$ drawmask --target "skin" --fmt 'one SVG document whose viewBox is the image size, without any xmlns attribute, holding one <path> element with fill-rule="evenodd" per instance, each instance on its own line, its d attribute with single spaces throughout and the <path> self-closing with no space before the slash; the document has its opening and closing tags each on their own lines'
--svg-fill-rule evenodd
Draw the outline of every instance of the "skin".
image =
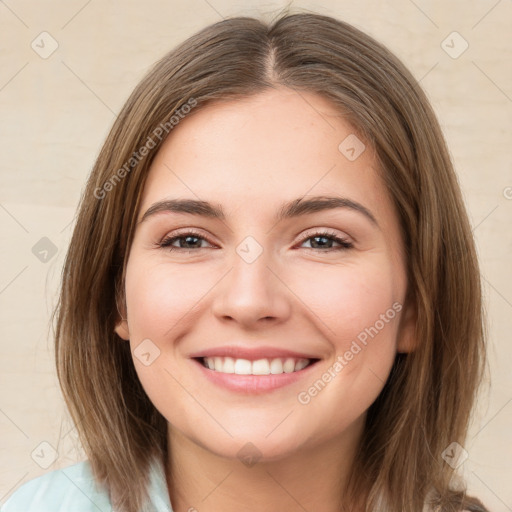
<svg viewBox="0 0 512 512">
<path fill-rule="evenodd" d="M 168 421 L 171 456 L 166 469 L 171 501 L 175 511 L 266 511 L 340 510 L 340 484 L 345 483 L 368 409 L 383 388 L 397 351 L 408 352 L 414 348 L 414 311 L 405 301 L 407 285 L 403 247 L 397 214 L 379 173 L 373 151 L 369 144 L 359 157 L 351 162 L 337 147 L 354 129 L 336 111 L 330 102 L 314 93 L 300 93 L 281 87 L 241 100 L 216 103 L 188 115 L 170 134 L 153 161 L 143 193 L 139 221 L 152 204 L 163 199 L 199 199 L 221 205 L 226 215 L 225 221 L 186 213 L 158 212 L 138 224 L 128 260 L 125 286 L 127 315 L 116 325 L 116 333 L 134 349 L 148 338 L 161 353 L 148 367 L 134 357 L 135 368 L 149 398 Z M 320 359 L 307 376 L 287 386 L 258 395 L 239 394 L 208 382 L 189 355 L 203 349 L 237 342 L 250 346 L 273 346 L 311 353 Z M 282 203 L 304 196 L 343 196 L 364 205 L 376 218 L 378 226 L 357 210 L 342 207 L 275 222 L 273 218 Z M 344 354 L 362 331 L 374 324 L 395 302 L 404 307 L 306 404 L 299 403 L 298 394 L 306 390 Z M 235 251 L 247 236 L 252 236 L 264 251 L 250 264 Z M 326 239 L 320 248 L 312 237 L 324 227 L 354 244 L 351 249 L 341 249 L 338 243 Z M 175 251 L 157 245 L 166 237 L 185 233 L 193 227 L 204 239 L 174 241 Z M 259 460 L 249 468 L 236 455 L 249 441 L 256 447 Z"/>
</svg>

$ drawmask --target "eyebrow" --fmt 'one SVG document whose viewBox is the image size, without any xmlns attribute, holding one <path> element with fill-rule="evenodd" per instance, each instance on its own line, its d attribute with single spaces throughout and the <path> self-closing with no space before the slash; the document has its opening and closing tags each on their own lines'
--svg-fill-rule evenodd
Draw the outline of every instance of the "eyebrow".
<svg viewBox="0 0 512 512">
<path fill-rule="evenodd" d="M 379 224 L 371 211 L 361 204 L 348 198 L 338 197 L 316 196 L 308 199 L 303 198 L 298 198 L 282 205 L 276 215 L 275 221 L 279 222 L 283 220 L 318 212 L 341 208 L 351 209 L 362 214 L 373 224 L 379 228 Z M 138 223 L 139 224 L 143 222 L 150 217 L 161 212 L 166 212 L 183 213 L 217 219 L 224 221 L 226 217 L 221 205 L 215 205 L 206 201 L 190 199 L 169 199 L 156 202 L 148 208 Z"/>
</svg>

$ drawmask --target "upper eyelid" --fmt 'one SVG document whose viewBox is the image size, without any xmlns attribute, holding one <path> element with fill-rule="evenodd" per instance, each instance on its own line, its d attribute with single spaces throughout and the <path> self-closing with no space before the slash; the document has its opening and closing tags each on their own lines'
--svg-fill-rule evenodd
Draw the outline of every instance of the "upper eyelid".
<svg viewBox="0 0 512 512">
<path fill-rule="evenodd" d="M 203 238 L 208 241 L 209 241 L 211 237 L 198 228 L 178 228 L 178 231 L 173 231 L 166 234 L 162 239 L 162 241 L 171 238 L 175 238 L 184 237 L 189 234 L 191 234 L 198 237 Z"/>
</svg>

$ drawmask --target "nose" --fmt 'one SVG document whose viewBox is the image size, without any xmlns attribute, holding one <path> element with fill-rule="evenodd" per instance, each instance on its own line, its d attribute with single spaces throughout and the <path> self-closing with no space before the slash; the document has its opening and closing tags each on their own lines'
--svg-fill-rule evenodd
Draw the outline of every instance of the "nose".
<svg viewBox="0 0 512 512">
<path fill-rule="evenodd" d="M 223 322 L 235 322 L 246 328 L 257 328 L 261 326 L 267 326 L 271 323 L 276 324 L 284 322 L 290 316 L 292 305 L 292 294 L 276 271 L 269 267 L 266 257 L 262 254 L 257 260 L 250 263 L 245 261 L 236 254 L 233 260 L 233 267 L 217 286 L 212 306 L 213 314 Z"/>
</svg>

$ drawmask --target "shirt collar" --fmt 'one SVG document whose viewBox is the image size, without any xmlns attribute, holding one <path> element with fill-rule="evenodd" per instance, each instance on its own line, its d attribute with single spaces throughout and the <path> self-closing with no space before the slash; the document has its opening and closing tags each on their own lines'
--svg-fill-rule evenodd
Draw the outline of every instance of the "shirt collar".
<svg viewBox="0 0 512 512">
<path fill-rule="evenodd" d="M 156 457 L 152 460 L 150 467 L 149 488 L 149 500 L 148 507 L 144 508 L 142 512 L 173 512 L 170 500 L 165 474 L 164 466 L 160 458 Z"/>
</svg>

